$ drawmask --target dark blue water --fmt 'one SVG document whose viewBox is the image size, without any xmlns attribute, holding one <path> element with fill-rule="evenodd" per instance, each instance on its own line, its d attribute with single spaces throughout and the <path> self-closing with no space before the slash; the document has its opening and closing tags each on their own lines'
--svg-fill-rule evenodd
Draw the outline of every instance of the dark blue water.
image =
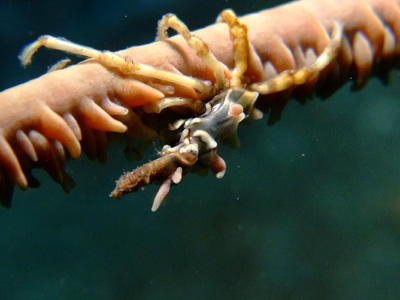
<svg viewBox="0 0 400 300">
<path fill-rule="evenodd" d="M 345 86 L 325 102 L 315 98 L 304 105 L 292 100 L 283 113 L 282 120 L 269 127 L 265 119 L 240 128 L 241 147 L 237 149 L 222 147 L 219 151 L 229 167 L 223 179 L 190 175 L 171 191 L 166 204 L 155 214 L 149 210 L 157 188 L 153 186 L 117 201 L 107 197 L 122 171 L 132 169 L 139 163 L 125 160 L 122 146 L 111 146 L 107 165 L 89 161 L 84 157 L 67 163 L 67 169 L 78 185 L 68 196 L 40 170 L 34 172 L 42 182 L 42 187 L 24 192 L 16 190 L 12 209 L 0 209 L 0 299 L 318 299 L 396 299 L 400 292 L 400 103 L 399 72 L 392 72 L 389 87 L 374 79 L 361 92 L 350 92 L 350 85 Z M 41 50 L 27 71 L 20 67 L 16 57 L 22 46 L 44 33 L 61 36 L 96 48 L 116 50 L 154 40 L 157 21 L 165 12 L 175 12 L 193 29 L 212 23 L 223 8 L 231 7 L 241 14 L 274 5 L 258 1 L 19 1 L 3 0 L 0 5 L 1 90 L 44 73 L 47 66 L 66 56 L 52 51 Z M 156 152 L 150 146 L 149 156 Z"/>
</svg>

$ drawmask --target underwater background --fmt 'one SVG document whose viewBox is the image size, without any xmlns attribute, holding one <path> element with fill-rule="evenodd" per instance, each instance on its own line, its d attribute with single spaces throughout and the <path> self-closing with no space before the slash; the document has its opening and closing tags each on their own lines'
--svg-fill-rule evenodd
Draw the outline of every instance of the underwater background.
<svg viewBox="0 0 400 300">
<path fill-rule="evenodd" d="M 34 171 L 43 186 L 23 192 L 16 188 L 11 209 L 0 209 L 0 299 L 314 299 L 398 299 L 400 292 L 400 73 L 392 70 L 388 86 L 373 78 L 361 91 L 350 91 L 350 82 L 326 100 L 310 99 L 304 105 L 294 100 L 289 102 L 278 122 L 272 126 L 267 125 L 267 117 L 239 129 L 241 148 L 235 149 L 223 146 L 217 151 L 227 161 L 227 173 L 221 181 L 210 174 L 206 177 L 190 174 L 177 186 L 172 188 L 165 204 L 155 214 L 149 210 L 158 186 L 152 186 L 117 200 L 107 197 L 123 170 L 130 170 L 156 155 L 156 148 L 151 145 L 142 161 L 130 161 L 125 158 L 123 143 L 110 146 L 107 165 L 89 161 L 83 154 L 80 159 L 67 161 L 66 168 L 78 184 L 68 195 L 41 170 Z M 42 34 L 51 34 L 100 49 L 117 50 L 154 41 L 157 22 L 164 13 L 175 12 L 192 30 L 211 24 L 222 9 L 231 7 L 240 15 L 276 5 L 285 1 L 184 1 L 180 0 L 112 1 L 21 1 L 1 0 L 0 5 L 0 48 L 1 90 L 44 74 L 47 67 L 67 54 L 41 49 L 27 69 L 20 67 L 17 56 L 22 47 Z"/>
</svg>

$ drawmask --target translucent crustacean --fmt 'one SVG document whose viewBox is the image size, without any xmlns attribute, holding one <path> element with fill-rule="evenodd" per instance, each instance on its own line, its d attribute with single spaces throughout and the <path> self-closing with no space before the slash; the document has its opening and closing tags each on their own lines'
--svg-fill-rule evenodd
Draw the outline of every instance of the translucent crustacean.
<svg viewBox="0 0 400 300">
<path fill-rule="evenodd" d="M 160 180 L 163 182 L 154 200 L 152 211 L 157 210 L 162 201 L 169 191 L 172 182 L 177 184 L 181 181 L 183 173 L 194 170 L 206 171 L 210 168 L 218 178 L 222 178 L 225 173 L 226 165 L 224 161 L 217 153 L 218 142 L 235 134 L 238 125 L 243 119 L 251 114 L 257 115 L 254 105 L 259 93 L 247 91 L 242 88 L 235 87 L 227 90 L 216 96 L 208 103 L 208 110 L 200 117 L 189 119 L 184 122 L 182 133 L 178 144 L 174 147 L 164 146 L 159 159 L 150 162 L 138 168 L 131 172 L 126 172 L 117 182 L 117 186 L 111 194 L 114 197 L 118 197 L 124 194 L 138 190 L 141 187 L 152 182 Z"/>
<path fill-rule="evenodd" d="M 356 87 L 361 87 L 373 73 L 390 68 L 399 56 L 399 0 L 375 0 L 335 1 L 305 0 L 241 17 L 240 22 L 231 11 L 224 11 L 219 19 L 229 25 L 218 24 L 204 28 L 192 34 L 175 15 L 166 15 L 159 24 L 158 42 L 144 46 L 133 47 L 119 52 L 100 51 L 51 36 L 43 36 L 26 47 L 20 58 L 26 66 L 34 52 L 42 46 L 90 57 L 79 64 L 63 69 L 65 62 L 56 65 L 52 70 L 59 70 L 0 93 L 0 187 L 0 202 L 9 207 L 14 185 L 18 184 L 22 189 L 38 185 L 30 171 L 37 167 L 44 168 L 65 190 L 69 190 L 69 177 L 62 166 L 67 156 L 64 146 L 74 159 L 84 150 L 91 158 L 100 158 L 105 153 L 108 137 L 105 132 L 116 132 L 139 139 L 154 140 L 167 123 L 172 123 L 173 131 L 163 141 L 170 145 L 164 148 L 160 158 L 133 171 L 128 187 L 125 191 L 118 183 L 114 196 L 128 192 L 155 181 L 163 182 L 153 207 L 157 208 L 167 193 L 171 182 L 180 182 L 180 175 L 186 172 L 211 169 L 221 176 L 225 167 L 216 152 L 218 143 L 228 135 L 236 132 L 237 124 L 246 117 L 258 115 L 253 108 L 256 94 L 268 95 L 256 103 L 271 107 L 270 120 L 277 116 L 292 93 L 301 97 L 309 96 L 318 87 L 328 87 L 321 94 L 328 95 L 350 78 L 354 78 Z M 180 35 L 167 40 L 166 30 L 172 26 Z M 249 102 L 243 102 L 241 95 L 251 95 Z M 219 121 L 226 122 L 219 128 Z"/>
<path fill-rule="evenodd" d="M 224 10 L 217 19 L 226 22 L 229 27 L 235 54 L 235 68 L 231 73 L 222 62 L 219 62 L 209 50 L 203 41 L 190 33 L 186 26 L 173 14 L 165 15 L 159 23 L 158 32 L 158 39 L 166 39 L 166 29 L 171 27 L 184 37 L 188 43 L 214 72 L 216 78 L 215 85 L 216 96 L 210 95 L 205 99 L 207 110 L 202 116 L 185 120 L 178 144 L 173 147 L 165 145 L 160 158 L 121 176 L 111 196 L 116 197 L 136 190 L 141 187 L 154 181 L 163 181 L 153 202 L 152 211 L 156 211 L 169 191 L 172 182 L 178 184 L 182 178 L 182 174 L 190 170 L 199 168 L 205 172 L 210 168 L 218 178 L 224 177 L 226 166 L 224 161 L 217 153 L 218 142 L 236 134 L 238 124 L 246 118 L 257 119 L 262 118 L 262 113 L 254 108 L 259 93 L 267 94 L 284 90 L 307 82 L 308 78 L 322 70 L 335 59 L 339 50 L 342 34 L 342 27 L 339 22 L 334 21 L 331 41 L 320 56 L 310 65 L 298 70 L 287 70 L 267 81 L 255 84 L 246 84 L 244 79 L 249 55 L 249 45 L 246 25 L 238 21 L 232 10 Z M 173 100 L 169 105 L 178 107 L 181 103 L 181 99 Z M 163 103 L 166 99 L 158 101 L 158 104 Z"/>
</svg>

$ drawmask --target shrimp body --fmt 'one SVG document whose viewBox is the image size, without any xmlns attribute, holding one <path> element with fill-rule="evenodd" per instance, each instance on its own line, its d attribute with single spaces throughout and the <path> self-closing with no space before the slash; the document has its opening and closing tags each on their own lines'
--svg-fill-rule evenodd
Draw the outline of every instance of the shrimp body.
<svg viewBox="0 0 400 300">
<path fill-rule="evenodd" d="M 222 158 L 217 155 L 217 147 L 219 142 L 231 136 L 236 135 L 238 124 L 246 118 L 255 114 L 254 105 L 259 93 L 247 91 L 241 88 L 232 88 L 214 97 L 209 103 L 210 109 L 201 116 L 186 120 L 183 126 L 179 142 L 176 146 L 172 147 L 168 145 L 164 146 L 161 157 L 142 166 L 130 172 L 124 173 L 117 182 L 116 187 L 110 196 L 117 198 L 124 194 L 133 192 L 146 185 L 158 181 L 163 181 L 160 189 L 155 198 L 152 210 L 157 210 L 163 200 L 168 193 L 172 182 L 178 184 L 181 180 L 182 174 L 194 170 L 198 172 L 206 173 L 208 169 L 212 170 L 218 178 L 222 178 L 225 173 L 226 165 Z"/>
</svg>

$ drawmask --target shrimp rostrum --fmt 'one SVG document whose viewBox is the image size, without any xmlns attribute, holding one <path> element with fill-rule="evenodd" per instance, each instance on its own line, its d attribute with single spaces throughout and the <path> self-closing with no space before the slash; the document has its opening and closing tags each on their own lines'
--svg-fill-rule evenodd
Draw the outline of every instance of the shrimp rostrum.
<svg viewBox="0 0 400 300">
<path fill-rule="evenodd" d="M 184 174 L 190 171 L 206 173 L 209 168 L 219 179 L 224 176 L 226 165 L 224 161 L 217 153 L 218 144 L 228 138 L 236 136 L 238 124 L 247 118 L 253 120 L 261 118 L 262 113 L 254 107 L 259 94 L 267 95 L 285 90 L 306 83 L 310 77 L 325 69 L 336 57 L 339 50 L 342 34 L 342 25 L 333 19 L 331 38 L 330 42 L 319 56 L 311 64 L 296 70 L 287 70 L 264 82 L 253 83 L 246 77 L 251 47 L 248 40 L 247 26 L 235 16 L 232 10 L 225 10 L 219 15 L 218 22 L 225 22 L 228 26 L 234 51 L 235 65 L 232 71 L 215 57 L 203 40 L 191 33 L 182 21 L 172 14 L 165 15 L 159 23 L 157 40 L 167 39 L 167 30 L 171 28 L 178 32 L 195 51 L 198 56 L 212 71 L 216 81 L 211 82 L 156 68 L 127 59 L 111 52 L 103 52 L 49 36 L 43 36 L 25 48 L 20 58 L 24 64 L 29 63 L 32 55 L 39 47 L 43 46 L 86 56 L 95 60 L 108 68 L 117 70 L 126 76 L 138 76 L 149 77 L 193 88 L 197 94 L 197 101 L 183 97 L 164 97 L 142 107 L 146 112 L 159 113 L 166 109 L 189 108 L 196 117 L 176 120 L 170 125 L 171 130 L 180 132 L 178 140 L 175 145 L 164 145 L 159 158 L 121 176 L 110 196 L 117 197 L 135 191 L 148 184 L 155 182 L 162 182 L 151 209 L 156 211 L 169 191 L 172 183 L 178 184 Z M 198 104 L 200 98 L 202 104 Z"/>
</svg>

